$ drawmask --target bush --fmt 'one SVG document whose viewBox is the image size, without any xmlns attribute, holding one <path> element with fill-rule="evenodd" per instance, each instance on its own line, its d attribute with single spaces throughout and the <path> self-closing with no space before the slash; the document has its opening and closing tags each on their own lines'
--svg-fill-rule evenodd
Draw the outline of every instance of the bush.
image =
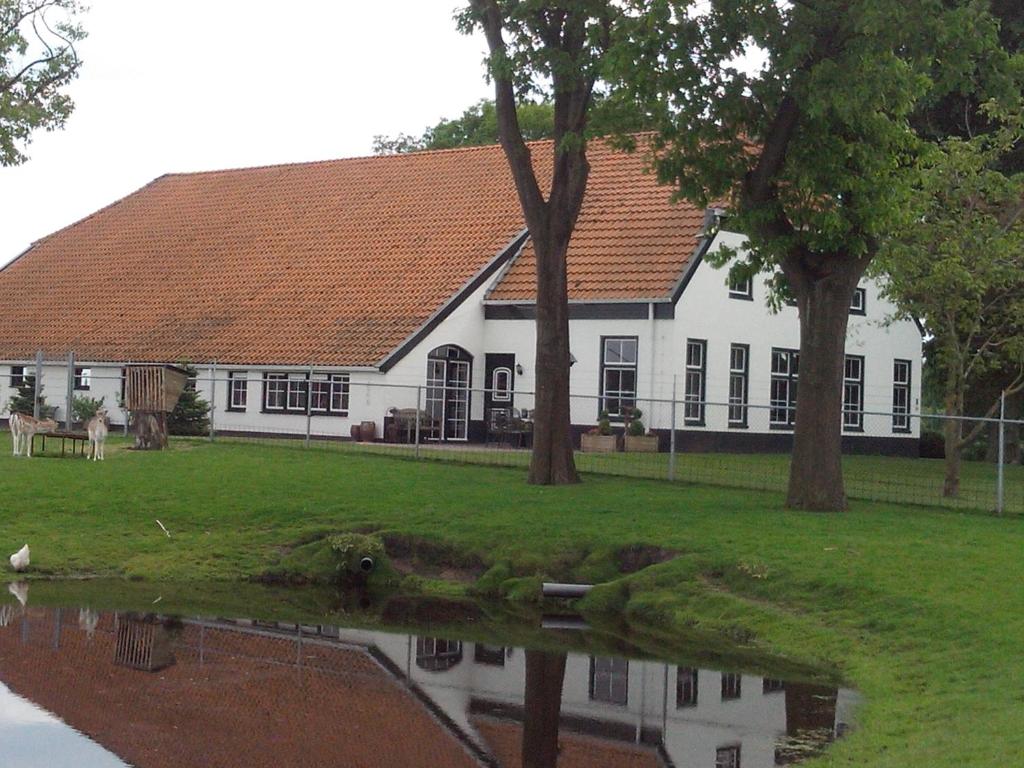
<svg viewBox="0 0 1024 768">
<path fill-rule="evenodd" d="M 73 421 L 84 423 L 93 418 L 98 410 L 103 406 L 105 398 L 102 397 L 98 399 L 83 395 L 73 397 L 72 406 Z"/>
<path fill-rule="evenodd" d="M 627 410 L 625 415 L 626 421 L 626 433 L 631 436 L 643 436 L 646 432 L 645 426 L 641 420 L 643 413 L 641 409 L 634 407 Z"/>
<path fill-rule="evenodd" d="M 919 454 L 921 458 L 938 459 L 945 459 L 945 440 L 943 434 L 937 431 L 922 431 L 919 444 Z"/>
<path fill-rule="evenodd" d="M 17 388 L 17 392 L 10 398 L 7 408 L 10 413 L 19 413 L 33 416 L 34 412 L 35 385 L 33 377 L 26 377 Z M 52 419 L 56 413 L 57 407 L 46 404 L 42 385 L 39 391 L 40 419 Z"/>
<path fill-rule="evenodd" d="M 603 435 L 612 435 L 612 429 L 609 414 L 607 410 L 602 410 L 599 415 L 599 419 L 597 429 L 598 434 Z"/>
<path fill-rule="evenodd" d="M 169 434 L 180 436 L 196 436 L 208 434 L 210 424 L 209 419 L 210 404 L 201 398 L 193 384 L 185 388 L 173 411 L 168 415 L 167 424 Z M 190 379 L 194 379 L 196 375 L 196 369 L 189 365 L 184 365 Z"/>
</svg>

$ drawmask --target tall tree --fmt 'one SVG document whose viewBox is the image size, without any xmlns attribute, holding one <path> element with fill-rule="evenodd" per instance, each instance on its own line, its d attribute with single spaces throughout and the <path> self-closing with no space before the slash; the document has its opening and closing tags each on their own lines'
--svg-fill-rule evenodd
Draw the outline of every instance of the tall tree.
<svg viewBox="0 0 1024 768">
<path fill-rule="evenodd" d="M 978 59 L 997 49 L 997 26 L 981 4 L 965 0 L 804 0 L 787 4 L 776 0 L 631 0 L 638 20 L 615 54 L 619 76 L 646 108 L 657 111 L 659 139 L 655 147 L 659 176 L 686 197 L 699 202 L 728 201 L 729 228 L 747 235 L 745 271 L 779 272 L 798 303 L 800 326 L 799 388 L 787 507 L 814 510 L 840 510 L 846 507 L 841 462 L 842 381 L 848 313 L 854 291 L 886 235 L 901 222 L 920 143 L 907 118 L 926 94 L 966 86 Z"/>
<path fill-rule="evenodd" d="M 933 337 L 930 363 L 941 371 L 944 413 L 951 418 L 944 422 L 946 471 L 943 494 L 954 497 L 959 493 L 962 450 L 977 439 L 987 424 L 979 420 L 966 428 L 962 418 L 972 387 L 977 394 L 987 377 L 995 373 L 1005 376 L 1002 386 L 1010 396 L 1024 389 L 1024 174 L 1007 175 L 998 168 L 1019 141 L 1021 134 L 1019 117 L 1000 130 L 971 139 L 948 139 L 924 160 L 919 184 L 910 199 L 908 223 L 900 234 L 885 243 L 878 263 L 888 276 L 885 291 L 906 315 L 920 318 Z M 987 418 L 995 415 L 1001 402 L 997 392 L 985 405 Z"/>
<path fill-rule="evenodd" d="M 586 153 L 586 131 L 596 83 L 609 46 L 620 3 L 609 0 L 472 0 L 460 16 L 460 27 L 466 31 L 482 29 L 489 49 L 489 73 L 494 83 L 498 134 L 516 187 L 536 257 L 536 407 L 529 481 L 535 484 L 562 484 L 578 482 L 570 425 L 569 372 L 570 363 L 566 255 L 585 192 L 589 171 Z M 548 195 L 544 193 L 516 111 L 517 98 L 535 92 L 549 93 L 554 107 L 552 172 Z"/>
<path fill-rule="evenodd" d="M 35 130 L 54 130 L 62 127 L 73 109 L 73 103 L 63 90 L 78 74 L 81 64 L 75 45 L 86 36 L 76 17 L 84 9 L 76 0 L 0 0 L 0 165 L 8 166 L 20 164 L 26 160 L 24 149 Z"/>
</svg>

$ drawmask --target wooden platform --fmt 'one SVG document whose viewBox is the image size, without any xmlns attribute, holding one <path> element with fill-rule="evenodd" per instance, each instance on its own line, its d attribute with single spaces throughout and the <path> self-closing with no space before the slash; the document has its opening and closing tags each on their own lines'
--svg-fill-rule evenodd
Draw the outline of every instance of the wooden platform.
<svg viewBox="0 0 1024 768">
<path fill-rule="evenodd" d="M 76 455 L 76 446 L 80 446 L 78 449 L 79 455 L 85 457 L 89 439 L 87 432 L 54 431 L 47 433 L 38 433 L 33 436 L 33 443 L 36 436 L 42 439 L 41 451 L 46 452 L 46 442 L 48 438 L 53 440 L 60 439 L 61 443 L 61 457 L 66 456 L 66 445 L 67 441 L 71 441 L 71 456 Z"/>
</svg>

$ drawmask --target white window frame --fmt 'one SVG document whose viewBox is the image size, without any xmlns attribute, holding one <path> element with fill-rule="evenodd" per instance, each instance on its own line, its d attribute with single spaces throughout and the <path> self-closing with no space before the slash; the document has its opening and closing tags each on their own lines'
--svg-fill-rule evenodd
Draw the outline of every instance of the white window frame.
<svg viewBox="0 0 1024 768">
<path fill-rule="evenodd" d="M 798 392 L 799 350 L 783 348 L 771 348 L 771 375 L 769 405 L 769 428 L 774 429 L 783 429 L 790 430 L 794 428 L 795 422 L 796 400 Z M 785 385 L 785 400 L 777 395 L 777 386 Z M 784 415 L 785 419 L 779 419 L 777 414 L 781 411 Z M 784 365 L 776 366 L 777 360 L 784 361 Z"/>
<path fill-rule="evenodd" d="M 728 292 L 729 298 L 752 301 L 753 299 L 752 291 L 753 285 L 753 279 L 750 275 L 739 281 L 735 281 L 730 275 L 728 283 Z"/>
<path fill-rule="evenodd" d="M 911 421 L 910 417 L 911 403 L 912 361 L 908 359 L 894 359 L 893 370 L 892 432 L 909 433 L 911 429 Z M 901 368 L 905 370 L 905 376 L 901 377 Z"/>
<path fill-rule="evenodd" d="M 263 410 L 269 412 L 278 412 L 283 413 L 287 412 L 288 396 L 288 373 L 272 372 L 263 374 L 264 387 L 263 398 Z M 270 397 L 272 392 L 282 398 L 281 405 L 270 405 Z"/>
<path fill-rule="evenodd" d="M 705 426 L 706 408 L 705 404 L 706 396 L 707 341 L 703 339 L 687 339 L 685 354 L 684 396 L 684 424 L 688 426 Z"/>
<path fill-rule="evenodd" d="M 246 411 L 247 407 L 248 375 L 247 371 L 229 371 L 228 376 L 228 411 Z M 238 397 L 239 393 L 241 395 L 240 402 Z"/>
<path fill-rule="evenodd" d="M 862 287 L 857 287 L 854 291 L 852 298 L 849 313 L 857 315 L 866 315 L 866 288 Z"/>
<path fill-rule="evenodd" d="M 637 336 L 609 336 L 601 338 L 601 389 L 600 410 L 607 411 L 611 419 L 623 419 L 625 415 L 624 411 L 626 407 L 635 407 L 637 397 L 639 365 L 639 344 Z M 633 373 L 633 388 L 629 389 L 622 387 L 622 377 L 623 373 Z M 618 374 L 619 387 L 615 389 L 608 388 L 608 372 Z M 609 350 L 612 345 L 618 345 L 619 352 L 618 359 L 610 359 Z M 631 363 L 627 358 L 626 351 L 631 344 L 633 354 Z M 613 401 L 617 404 L 614 410 L 609 407 L 609 401 Z"/>
<path fill-rule="evenodd" d="M 91 367 L 76 366 L 74 369 L 74 382 L 73 389 L 76 391 L 89 391 L 91 388 L 91 381 L 92 371 Z"/>
<path fill-rule="evenodd" d="M 729 371 L 728 412 L 727 416 L 729 428 L 740 429 L 748 427 L 748 419 L 750 356 L 750 348 L 748 344 L 733 343 L 730 347 L 730 366 Z"/>
<path fill-rule="evenodd" d="M 844 359 L 843 402 L 842 425 L 844 431 L 864 432 L 864 400 L 865 360 L 864 356 L 852 355 L 846 355 Z"/>
<path fill-rule="evenodd" d="M 499 366 L 492 369 L 491 392 L 491 398 L 492 402 L 502 402 L 507 403 L 512 401 L 512 369 L 506 366 Z M 504 377 L 504 385 L 500 384 L 499 377 Z"/>
</svg>

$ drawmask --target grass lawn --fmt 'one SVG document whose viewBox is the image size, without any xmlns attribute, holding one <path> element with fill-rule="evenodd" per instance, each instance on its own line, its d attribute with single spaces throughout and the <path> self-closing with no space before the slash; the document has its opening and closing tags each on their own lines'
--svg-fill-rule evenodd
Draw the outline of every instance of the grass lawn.
<svg viewBox="0 0 1024 768">
<path fill-rule="evenodd" d="M 846 515 L 783 512 L 779 494 L 590 475 L 581 486 L 548 489 L 526 486 L 521 471 L 433 462 L 417 462 L 328 450 L 303 451 L 259 445 L 180 442 L 168 453 L 134 453 L 111 444 L 106 462 L 0 457 L 0 552 L 9 553 L 28 540 L 37 572 L 55 574 L 84 572 L 170 580 L 237 579 L 263 572 L 291 545 L 316 534 L 359 526 L 374 526 L 443 540 L 520 573 L 587 573 L 595 554 L 636 542 L 677 549 L 681 556 L 594 591 L 588 608 L 620 611 L 639 632 L 670 639 L 692 628 L 721 632 L 801 661 L 834 664 L 867 696 L 858 731 L 819 761 L 819 765 L 916 767 L 1019 765 L 1024 744 L 1024 520 L 860 501 Z M 168 539 L 154 521 L 158 518 L 173 533 Z"/>
<path fill-rule="evenodd" d="M 961 489 L 958 497 L 948 499 L 942 495 L 945 468 L 943 460 L 865 455 L 844 456 L 844 471 L 847 494 L 852 499 L 890 502 L 989 512 L 996 507 L 996 465 L 983 461 L 965 461 L 961 472 Z M 678 481 L 752 490 L 785 491 L 788 482 L 789 454 L 692 453 L 682 452 L 676 455 L 675 477 Z M 670 458 L 666 453 L 576 453 L 576 462 L 581 471 L 639 478 L 668 479 Z M 490 447 L 427 444 L 421 447 L 419 455 L 424 459 L 509 467 L 528 467 L 530 452 L 523 450 L 506 450 Z M 1004 512 L 1009 515 L 1024 515 L 1024 465 L 1004 466 Z M 416 452 L 413 446 L 376 443 L 372 444 L 331 441 L 320 441 L 317 446 L 337 451 L 410 456 Z M 262 444 L 302 448 L 300 439 L 263 439 Z M 253 442 L 253 438 L 228 438 L 236 441 Z"/>
</svg>

